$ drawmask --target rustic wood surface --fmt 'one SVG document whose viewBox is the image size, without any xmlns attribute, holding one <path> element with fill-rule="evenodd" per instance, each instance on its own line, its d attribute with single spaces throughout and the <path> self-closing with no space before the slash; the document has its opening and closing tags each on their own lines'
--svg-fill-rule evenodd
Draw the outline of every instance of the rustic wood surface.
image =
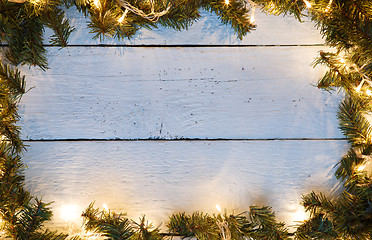
<svg viewBox="0 0 372 240">
<path fill-rule="evenodd" d="M 330 192 L 334 187 L 333 168 L 346 148 L 346 141 L 295 141 L 154 141 L 122 142 L 95 141 L 91 142 L 32 142 L 25 158 L 28 165 L 26 180 L 28 188 L 37 195 L 43 195 L 46 201 L 54 201 L 55 217 L 60 225 L 60 209 L 67 204 L 76 205 L 81 212 L 90 202 L 95 201 L 98 208 L 105 202 L 115 212 L 123 211 L 136 220 L 144 213 L 151 220 L 165 223 L 169 214 L 179 211 L 203 211 L 214 213 L 216 204 L 226 209 L 237 212 L 247 210 L 250 205 L 271 205 L 280 219 L 292 225 L 294 220 L 300 220 L 296 214 L 300 207 L 300 195 L 312 190 Z"/>
<path fill-rule="evenodd" d="M 70 38 L 70 46 L 61 50 L 55 47 L 47 47 L 50 69 L 44 72 L 34 68 L 22 67 L 22 72 L 26 74 L 28 88 L 34 87 L 22 99 L 20 110 L 23 137 L 30 146 L 23 159 L 28 166 L 26 173 L 26 186 L 47 201 L 54 201 L 55 224 L 79 231 L 80 218 L 64 224 L 59 212 L 66 203 L 76 205 L 79 211 L 95 200 L 98 207 L 104 202 L 116 211 L 125 211 L 136 220 L 142 213 L 157 223 L 168 221 L 166 216 L 177 211 L 198 211 L 213 212 L 216 203 L 227 209 L 244 210 L 255 203 L 271 205 L 280 219 L 291 225 L 304 214 L 300 205 L 301 195 L 313 190 L 333 191 L 336 183 L 333 174 L 333 167 L 347 149 L 347 144 L 339 130 L 335 113 L 343 94 L 329 94 L 313 86 L 325 71 L 322 67 L 314 69 L 310 66 L 318 51 L 326 49 L 317 30 L 307 21 L 301 24 L 290 17 L 267 16 L 258 12 L 256 16 L 258 28 L 241 41 L 237 40 L 231 29 L 220 24 L 216 16 L 207 13 L 187 31 L 179 32 L 163 28 L 153 31 L 143 30 L 130 41 L 120 42 L 109 40 L 100 43 L 91 39 L 84 27 L 86 20 L 70 9 L 68 13 L 77 28 Z M 200 140 L 179 141 L 180 137 Z"/>
<path fill-rule="evenodd" d="M 234 138 L 245 139 L 290 138 L 330 138 L 343 137 L 338 128 L 336 113 L 341 95 L 331 94 L 321 91 L 313 86 L 323 73 L 323 68 L 312 69 L 309 65 L 321 47 L 277 47 L 217 48 L 149 48 L 89 47 L 79 48 L 69 47 L 60 51 L 56 48 L 49 48 L 50 70 L 45 72 L 41 71 L 24 69 L 28 77 L 28 86 L 33 88 L 23 97 L 22 116 L 23 133 L 26 139 L 71 139 L 82 138 L 86 139 L 187 138 Z"/>
</svg>

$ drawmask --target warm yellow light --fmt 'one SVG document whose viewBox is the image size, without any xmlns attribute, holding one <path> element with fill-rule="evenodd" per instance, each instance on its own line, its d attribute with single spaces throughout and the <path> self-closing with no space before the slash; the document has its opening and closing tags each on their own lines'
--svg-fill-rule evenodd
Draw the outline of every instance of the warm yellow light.
<svg viewBox="0 0 372 240">
<path fill-rule="evenodd" d="M 308 214 L 303 210 L 297 210 L 296 212 L 292 214 L 292 218 L 294 222 L 301 222 L 307 219 L 308 218 Z"/>
<path fill-rule="evenodd" d="M 328 12 L 329 11 L 332 4 L 333 0 L 330 0 L 327 6 L 325 11 Z"/>
<path fill-rule="evenodd" d="M 340 60 L 340 62 L 344 64 L 346 62 L 344 58 L 341 57 Z"/>
<path fill-rule="evenodd" d="M 62 219 L 68 222 L 78 219 L 80 216 L 80 212 L 77 206 L 75 205 L 66 205 L 62 207 L 61 206 L 60 212 Z"/>
<path fill-rule="evenodd" d="M 122 23 L 124 21 L 125 15 L 124 13 L 118 20 L 119 23 Z"/>
<path fill-rule="evenodd" d="M 307 8 L 311 8 L 312 7 L 311 3 L 306 0 L 303 0 Z"/>
<path fill-rule="evenodd" d="M 100 0 L 94 0 L 94 3 L 95 7 L 99 9 L 101 6 Z"/>
<path fill-rule="evenodd" d="M 372 91 L 368 89 L 367 91 L 366 89 L 366 93 L 368 96 L 372 96 Z"/>
<path fill-rule="evenodd" d="M 229 5 L 229 0 L 225 0 L 225 4 L 228 5 Z"/>
<path fill-rule="evenodd" d="M 357 171 L 363 171 L 365 169 L 366 165 L 360 165 L 357 169 Z"/>
<path fill-rule="evenodd" d="M 362 80 L 358 86 L 355 90 L 357 91 L 355 92 L 360 92 L 362 86 L 365 80 Z"/>
<path fill-rule="evenodd" d="M 251 23 L 253 24 L 255 21 L 255 14 L 254 16 L 255 12 L 255 8 L 253 7 L 251 11 L 250 22 Z"/>
<path fill-rule="evenodd" d="M 217 204 L 216 207 L 217 211 L 220 212 L 221 212 L 221 208 L 219 204 Z"/>
<path fill-rule="evenodd" d="M 103 209 L 108 212 L 109 210 L 108 206 L 105 202 L 104 204 L 102 204 Z"/>
<path fill-rule="evenodd" d="M 42 1 L 40 0 L 29 0 L 29 2 L 35 5 L 41 4 Z"/>
<path fill-rule="evenodd" d="M 255 16 L 253 14 L 250 18 L 250 23 L 252 23 L 252 25 L 255 21 Z"/>
</svg>

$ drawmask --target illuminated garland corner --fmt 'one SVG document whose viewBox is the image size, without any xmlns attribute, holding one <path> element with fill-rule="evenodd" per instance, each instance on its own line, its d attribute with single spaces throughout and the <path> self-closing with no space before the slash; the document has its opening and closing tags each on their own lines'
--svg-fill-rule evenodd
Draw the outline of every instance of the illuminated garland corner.
<svg viewBox="0 0 372 240">
<path fill-rule="evenodd" d="M 310 215 L 309 219 L 300 224 L 293 235 L 288 232 L 283 223 L 278 223 L 270 207 L 252 207 L 246 212 L 237 215 L 224 213 L 212 215 L 196 212 L 190 215 L 180 213 L 170 216 L 167 226 L 169 233 L 162 233 L 143 218 L 136 222 L 107 209 L 101 210 L 94 208 L 93 203 L 84 211 L 85 229 L 94 235 L 99 235 L 108 239 L 162 239 L 175 235 L 200 239 L 356 239 L 372 239 L 372 179 L 366 169 L 372 167 L 372 127 L 369 120 L 372 108 L 372 0 L 218 0 L 147 0 L 141 1 L 124 0 L 0 0 L 0 38 L 4 50 L 0 71 L 0 215 L 2 236 L 16 240 L 43 239 L 83 239 L 87 236 L 71 236 L 46 229 L 42 226 L 53 216 L 48 204 L 32 196 L 24 187 L 24 166 L 21 157 L 25 147 L 20 137 L 20 128 L 16 125 L 19 119 L 17 105 L 25 91 L 25 79 L 14 66 L 25 64 L 47 69 L 46 51 L 43 42 L 43 33 L 46 26 L 54 31 L 49 44 L 64 47 L 68 45 L 68 37 L 74 29 L 66 18 L 63 9 L 74 6 L 83 14 L 90 17 L 89 27 L 95 38 L 113 37 L 119 40 L 132 37 L 141 27 L 152 28 L 164 26 L 179 30 L 186 29 L 200 17 L 200 8 L 217 14 L 223 23 L 231 25 L 240 39 L 255 28 L 254 21 L 255 8 L 260 8 L 266 13 L 280 15 L 292 15 L 299 20 L 307 14 L 319 29 L 325 40 L 327 45 L 335 49 L 335 53 L 321 51 L 313 66 L 320 64 L 327 66 L 328 70 L 318 83 L 319 88 L 327 90 L 342 90 L 346 96 L 339 108 L 340 129 L 349 141 L 351 146 L 349 152 L 337 163 L 335 176 L 342 183 L 343 191 L 338 196 L 328 197 L 321 193 L 313 192 L 303 196 L 302 203 Z"/>
</svg>

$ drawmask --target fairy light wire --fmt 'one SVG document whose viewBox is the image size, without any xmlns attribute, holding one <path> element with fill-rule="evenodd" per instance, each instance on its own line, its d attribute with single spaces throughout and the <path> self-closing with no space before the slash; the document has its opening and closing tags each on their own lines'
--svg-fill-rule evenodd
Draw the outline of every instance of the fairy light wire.
<svg viewBox="0 0 372 240">
<path fill-rule="evenodd" d="M 146 13 L 143 11 L 133 6 L 128 2 L 123 0 L 116 0 L 119 5 L 129 11 L 148 20 L 152 22 L 157 22 L 159 19 L 161 17 L 168 13 L 171 8 L 171 4 L 168 4 L 167 8 L 162 11 L 158 12 L 155 12 L 155 4 L 153 0 L 148 1 L 150 2 L 151 9 L 150 13 Z"/>
</svg>

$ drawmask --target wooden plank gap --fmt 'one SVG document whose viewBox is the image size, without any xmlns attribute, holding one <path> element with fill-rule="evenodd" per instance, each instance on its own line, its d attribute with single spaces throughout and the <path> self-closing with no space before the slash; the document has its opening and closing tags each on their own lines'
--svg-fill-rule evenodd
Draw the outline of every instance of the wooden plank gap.
<svg viewBox="0 0 372 240">
<path fill-rule="evenodd" d="M 33 139 L 21 140 L 27 142 L 86 142 L 107 141 L 118 142 L 122 141 L 126 141 L 130 142 L 135 141 L 167 141 L 171 142 L 178 141 L 212 141 L 210 142 L 217 141 L 333 141 L 338 140 L 342 141 L 349 140 L 346 138 L 215 138 L 211 139 L 205 138 L 172 138 L 174 139 L 166 138 L 131 138 L 127 139 L 121 138 L 110 138 L 106 139 L 94 138 L 65 138 L 61 139 Z"/>
<path fill-rule="evenodd" d="M 208 44 L 169 44 L 171 45 L 163 44 L 148 44 L 138 45 L 118 44 L 72 44 L 65 47 L 98 47 L 96 48 L 105 47 L 105 48 L 114 47 L 143 48 L 246 48 L 250 48 L 279 47 L 325 47 L 325 44 L 286 44 L 276 45 L 272 44 L 264 45 L 251 45 L 247 44 L 241 45 L 226 45 L 216 44 L 212 45 Z M 57 45 L 44 44 L 43 47 L 56 47 L 60 48 L 63 46 Z M 8 47 L 8 44 L 0 44 L 0 47 Z"/>
</svg>

